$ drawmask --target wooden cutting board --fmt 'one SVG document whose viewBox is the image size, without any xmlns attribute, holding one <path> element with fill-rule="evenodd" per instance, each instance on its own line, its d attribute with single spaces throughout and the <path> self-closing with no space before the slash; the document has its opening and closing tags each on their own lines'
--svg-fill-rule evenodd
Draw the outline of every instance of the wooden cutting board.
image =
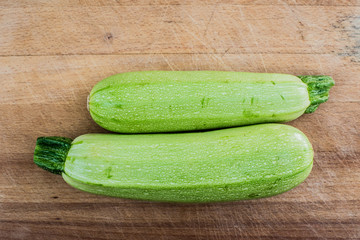
<svg viewBox="0 0 360 240">
<path fill-rule="evenodd" d="M 94 0 L 60 1 L 2 0 L 0 4 L 0 133 L 0 239 L 360 239 L 360 44 L 360 2 L 356 0 L 325 1 L 299 0 L 270 1 L 230 0 L 224 1 L 156 0 L 116 1 Z M 195 204 L 183 205 L 135 201 L 91 195 L 72 188 L 64 182 L 60 176 L 51 174 L 35 166 L 32 160 L 36 137 L 58 135 L 72 138 L 85 133 L 106 132 L 92 121 L 86 109 L 86 97 L 96 82 L 115 73 L 142 70 L 215 70 L 288 73 L 297 75 L 312 74 L 332 75 L 336 82 L 329 101 L 321 106 L 315 113 L 305 115 L 290 123 L 304 132 L 312 142 L 315 152 L 313 172 L 305 182 L 287 193 L 266 199 L 216 204 Z"/>
</svg>

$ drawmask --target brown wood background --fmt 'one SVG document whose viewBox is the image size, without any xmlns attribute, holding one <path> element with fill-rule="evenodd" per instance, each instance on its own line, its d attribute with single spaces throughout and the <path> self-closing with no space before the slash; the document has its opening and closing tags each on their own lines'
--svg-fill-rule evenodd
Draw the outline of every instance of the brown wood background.
<svg viewBox="0 0 360 240">
<path fill-rule="evenodd" d="M 110 1 L 100 0 L 0 0 L 0 239 L 200 239 L 360 239 L 360 2 L 356 0 L 294 0 L 272 1 L 231 0 L 223 1 L 197 0 L 114 0 Z M 307 134 L 315 149 L 314 168 L 309 178 L 297 188 L 282 195 L 266 199 L 217 204 L 185 205 L 143 202 L 104 197 L 81 192 L 67 185 L 61 177 L 42 170 L 33 163 L 33 151 L 37 136 L 56 135 L 72 137 L 91 132 L 105 132 L 91 120 L 86 108 L 86 97 L 95 83 L 112 74 L 140 70 L 217 70 L 288 73 L 293 74 L 324 74 L 333 76 L 337 84 L 331 91 L 331 99 L 313 114 L 305 115 L 289 124 L 297 127 Z"/>
</svg>

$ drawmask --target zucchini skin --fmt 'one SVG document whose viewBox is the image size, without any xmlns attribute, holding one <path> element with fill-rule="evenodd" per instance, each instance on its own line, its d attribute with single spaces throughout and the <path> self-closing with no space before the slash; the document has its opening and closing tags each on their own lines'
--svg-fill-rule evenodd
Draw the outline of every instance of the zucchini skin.
<svg viewBox="0 0 360 240">
<path fill-rule="evenodd" d="M 302 115 L 310 105 L 310 100 L 307 85 L 298 77 L 286 74 L 234 72 L 208 71 L 145 71 L 116 74 L 97 83 L 89 95 L 88 108 L 94 121 L 105 129 L 115 132 L 124 133 L 150 133 L 188 131 L 225 128 L 259 123 L 292 121 Z"/>
<path fill-rule="evenodd" d="M 272 124 L 261 124 L 249 126 L 204 132 L 168 134 L 144 134 L 130 135 L 108 134 L 88 134 L 80 136 L 74 140 L 66 158 L 62 176 L 67 183 L 78 189 L 92 193 L 116 197 L 152 201 L 194 203 L 232 201 L 261 198 L 276 195 L 292 189 L 306 179 L 311 170 L 313 162 L 313 152 L 311 144 L 301 131 L 288 125 Z"/>
</svg>

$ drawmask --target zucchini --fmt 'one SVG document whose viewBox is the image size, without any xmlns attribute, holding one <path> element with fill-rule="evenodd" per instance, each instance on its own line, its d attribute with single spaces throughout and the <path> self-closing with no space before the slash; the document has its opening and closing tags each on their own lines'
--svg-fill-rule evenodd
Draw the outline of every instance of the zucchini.
<svg viewBox="0 0 360 240">
<path fill-rule="evenodd" d="M 313 152 L 312 147 L 306 136 L 299 130 L 291 126 L 279 124 L 261 124 L 248 126 L 203 132 L 164 134 L 137 134 L 133 135 L 111 134 L 86 134 L 78 137 L 73 141 L 67 138 L 55 137 L 39 137 L 35 149 L 34 160 L 37 165 L 53 173 L 61 174 L 65 181 L 73 187 L 92 193 L 124 198 L 144 200 L 172 202 L 188 202 L 192 203 L 229 201 L 262 198 L 272 196 L 290 190 L 302 182 L 310 173 L 313 163 Z"/>
<path fill-rule="evenodd" d="M 145 133 L 191 131 L 198 130 L 215 129 L 270 122 L 284 122 L 294 120 L 304 113 L 311 113 L 323 102 L 327 101 L 329 89 L 335 84 L 330 76 L 296 76 L 284 74 L 232 72 L 208 71 L 150 71 L 148 72 L 132 72 L 115 75 L 101 81 L 94 86 L 88 98 L 88 108 L 94 121 L 105 129 L 115 132 L 124 133 Z"/>
</svg>

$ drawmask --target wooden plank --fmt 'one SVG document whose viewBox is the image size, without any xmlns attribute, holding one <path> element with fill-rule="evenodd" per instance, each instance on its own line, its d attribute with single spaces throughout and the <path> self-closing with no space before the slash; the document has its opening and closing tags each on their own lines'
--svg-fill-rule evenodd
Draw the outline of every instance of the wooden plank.
<svg viewBox="0 0 360 240">
<path fill-rule="evenodd" d="M 330 54 L 316 55 L 300 54 L 296 55 L 290 54 L 185 54 L 172 54 L 168 55 L 156 54 L 139 55 L 81 56 L 48 56 L 20 57 L 0 57 L 0 80 L 4 83 L 0 91 L 0 103 L 9 104 L 58 103 L 67 103 L 76 104 L 80 97 L 82 102 L 93 86 L 99 81 L 109 76 L 122 72 L 160 70 L 187 70 L 191 71 L 198 70 L 239 71 L 287 73 L 297 75 L 329 75 L 334 78 L 336 85 L 331 92 L 332 97 L 329 101 L 346 102 L 354 102 L 359 101 L 359 96 L 356 92 L 360 82 L 357 74 L 360 70 L 360 64 L 351 62 L 351 58 L 335 56 Z M 17 91 L 11 91 L 15 89 L 21 89 L 21 94 Z"/>
<path fill-rule="evenodd" d="M 23 231 L 22 223 L 17 225 L 15 228 L 13 223 L 5 223 L 2 225 L 8 229 L 16 229 L 18 234 L 6 233 L 5 237 L 8 239 L 26 239 L 27 235 L 33 239 L 44 239 L 43 236 L 46 235 L 46 239 L 56 239 L 60 240 L 69 239 L 69 240 L 79 238 L 78 236 L 82 236 L 86 239 L 107 240 L 112 239 L 148 239 L 152 240 L 163 239 L 177 240 L 182 239 L 194 240 L 233 239 L 248 239 L 252 240 L 257 239 L 269 239 L 273 240 L 280 239 L 308 239 L 312 240 L 317 239 L 359 239 L 354 235 L 338 225 L 332 224 L 325 224 L 320 231 L 317 223 L 308 223 L 289 226 L 284 230 L 280 225 L 268 223 L 263 226 L 257 223 L 252 223 L 252 226 L 236 225 L 231 225 L 226 221 L 221 223 L 217 221 L 214 222 L 221 224 L 222 228 L 217 227 L 209 227 L 206 223 L 196 222 L 193 228 L 175 227 L 179 223 L 170 224 L 167 219 L 162 222 L 152 222 L 141 224 L 134 224 L 129 227 L 128 222 L 115 224 L 101 224 L 103 230 L 96 230 L 97 224 L 90 224 L 87 222 L 73 226 L 63 225 L 60 221 L 46 222 L 45 223 L 39 222 L 32 224 Z M 352 224 L 351 231 L 357 231 L 358 225 Z M 172 227 L 165 228 L 164 225 L 171 225 Z M 194 223 L 192 220 L 189 225 Z M 233 209 L 235 211 L 240 209 Z"/>
<path fill-rule="evenodd" d="M 86 96 L 84 101 L 79 101 L 75 104 L 23 104 L 11 105 L 1 104 L 2 118 L 1 120 L 3 136 L 1 140 L 2 148 L 0 153 L 29 153 L 33 152 L 37 136 L 61 136 L 74 138 L 82 134 L 93 132 L 107 132 L 96 125 L 92 120 L 86 109 Z M 316 114 L 305 115 L 289 124 L 292 125 L 303 131 L 314 145 L 315 151 L 323 152 L 330 151 L 336 152 L 338 151 L 342 154 L 349 154 L 356 153 L 360 144 L 360 137 L 358 134 L 358 124 L 360 103 L 330 103 L 318 109 Z M 340 116 L 333 113 L 335 112 L 341 112 Z M 36 128 L 29 129 L 29 126 L 36 126 Z M 17 117 L 11 117 L 16 113 Z M 340 133 L 346 132 L 345 136 Z"/>
<path fill-rule="evenodd" d="M 8 220 L 1 224 L 0 229 L 5 227 L 8 235 L 17 230 L 17 234 L 25 234 L 32 232 L 31 236 L 40 236 L 46 234 L 48 239 L 73 239 L 77 236 L 82 236 L 87 239 L 118 239 L 120 235 L 128 239 L 145 239 L 144 234 L 151 239 L 158 239 L 164 236 L 174 239 L 217 239 L 226 237 L 228 239 L 258 239 L 263 238 L 280 239 L 358 239 L 358 219 L 353 218 L 343 219 L 337 219 L 335 214 L 328 219 L 326 223 L 316 219 L 312 216 L 326 215 L 332 211 L 336 213 L 337 209 L 342 209 L 341 214 L 346 215 L 348 211 L 359 210 L 359 205 L 350 202 L 345 207 L 339 202 L 328 203 L 327 207 L 322 203 L 316 203 L 307 205 L 299 204 L 295 205 L 286 203 L 276 204 L 270 204 L 262 202 L 246 202 L 240 203 L 209 205 L 192 205 L 191 207 L 148 203 L 128 204 L 106 204 L 102 205 L 96 204 L 52 204 L 58 212 L 53 211 L 49 206 L 49 217 L 46 221 L 42 220 L 21 220 L 16 222 Z M 303 218 L 294 220 L 294 216 L 298 216 L 299 212 L 303 212 Z M 36 209 L 36 205 L 30 203 L 28 207 Z M 27 207 L 20 204 L 17 209 L 22 209 Z M 134 211 L 121 211 L 127 208 Z M 103 216 L 96 221 L 97 216 Z M 100 224 L 103 228 L 99 231 Z M 240 212 L 244 215 L 235 214 Z M 47 204 L 42 204 L 47 208 Z M 219 215 L 224 217 L 219 219 Z"/>
<path fill-rule="evenodd" d="M 80 0 L 66 0 L 62 1 L 54 0 L 10 0 L 6 1 L 0 1 L 0 7 L 26 7 L 30 6 L 35 7 L 42 7 L 46 6 L 49 7 L 56 6 L 63 7 L 86 6 L 117 6 L 152 5 L 150 6 L 157 5 L 221 5 L 225 4 L 236 5 L 295 5 L 326 6 L 359 6 L 360 2 L 357 0 L 288 0 L 275 1 L 271 0 L 259 0 L 255 1 L 251 0 L 225 0 L 221 1 L 203 0 L 134 0 L 88 0 L 84 1 Z"/>
<path fill-rule="evenodd" d="M 100 54 L 187 53 L 211 53 L 230 54 L 247 53 L 332 54 L 353 57 L 353 61 L 359 61 L 358 42 L 356 32 L 360 7 L 317 6 L 259 5 L 252 6 L 242 5 L 191 5 L 140 5 L 138 6 L 116 6 L 36 7 L 2 8 L 0 15 L 2 23 L 0 27 L 0 56 L 19 55 Z"/>
<path fill-rule="evenodd" d="M 232 239 L 258 238 L 262 237 L 281 238 L 314 239 L 320 238 L 331 239 L 357 239 L 360 235 L 359 223 L 360 215 L 360 201 L 356 190 L 360 182 L 360 175 L 346 163 L 353 158 L 334 158 L 334 152 L 326 152 L 317 159 L 310 177 L 298 187 L 284 194 L 270 198 L 252 201 L 214 204 L 193 204 L 189 205 L 157 203 L 127 200 L 92 195 L 72 188 L 62 181 L 61 177 L 39 170 L 31 161 L 31 154 L 13 155 L 5 165 L 5 174 L 0 175 L 0 191 L 4 199 L 1 203 L 2 209 L 0 232 L 4 236 L 23 236 L 39 237 L 45 233 L 48 239 L 70 239 L 80 236 L 91 239 L 114 239 L 120 235 L 124 235 L 128 238 L 141 239 L 143 234 L 149 234 L 150 240 L 164 236 L 172 238 L 189 239 L 214 239 L 226 237 Z M 19 163 L 27 171 L 23 171 L 21 177 L 14 175 L 14 170 Z"/>
</svg>

